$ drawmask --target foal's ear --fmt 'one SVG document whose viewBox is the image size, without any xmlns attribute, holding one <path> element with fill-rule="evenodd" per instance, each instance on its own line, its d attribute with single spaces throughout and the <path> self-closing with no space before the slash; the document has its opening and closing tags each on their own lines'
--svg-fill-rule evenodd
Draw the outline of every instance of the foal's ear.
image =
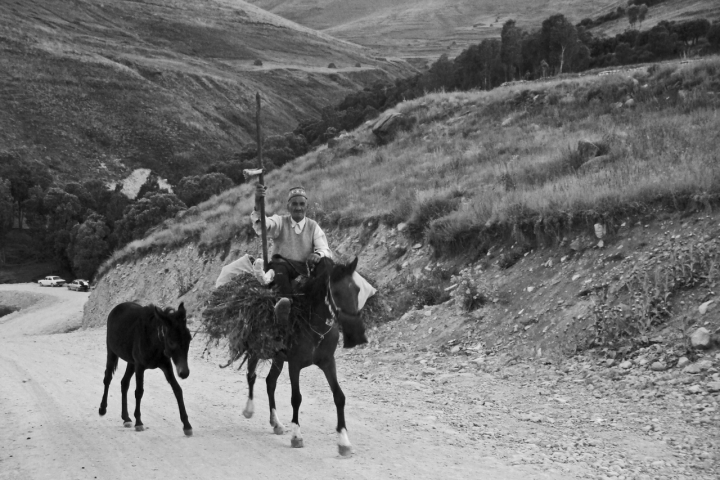
<svg viewBox="0 0 720 480">
<path fill-rule="evenodd" d="M 185 314 L 185 311 L 184 302 L 181 302 L 181 303 L 178 308 L 177 311 L 179 313 Z"/>
<path fill-rule="evenodd" d="M 357 266 L 358 261 L 358 257 L 356 256 L 352 262 L 347 266 L 348 269 L 351 273 L 354 272 Z"/>
</svg>

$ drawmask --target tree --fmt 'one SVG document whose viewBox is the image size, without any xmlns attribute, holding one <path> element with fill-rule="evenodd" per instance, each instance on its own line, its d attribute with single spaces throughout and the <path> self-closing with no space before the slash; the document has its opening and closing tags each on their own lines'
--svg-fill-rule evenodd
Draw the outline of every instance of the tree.
<svg viewBox="0 0 720 480">
<path fill-rule="evenodd" d="M 720 47 L 720 23 L 714 23 L 708 31 L 707 36 L 708 41 L 712 47 Z"/>
<path fill-rule="evenodd" d="M 633 28 L 638 21 L 640 7 L 637 5 L 632 4 L 628 7 L 627 11 L 627 15 L 630 26 Z"/>
<path fill-rule="evenodd" d="M 11 193 L 13 197 L 15 205 L 15 211 L 20 229 L 24 224 L 24 211 L 23 204 L 28 198 L 30 189 L 34 186 L 38 185 L 45 190 L 52 182 L 52 178 L 44 165 L 38 162 L 27 161 L 22 159 L 15 154 L 4 152 L 0 152 L 0 176 L 10 181 L 11 185 Z"/>
<path fill-rule="evenodd" d="M 150 193 L 146 196 L 140 199 L 126 208 L 122 219 L 116 223 L 115 233 L 117 234 L 119 244 L 124 244 L 134 240 L 142 238 L 150 228 L 159 224 L 165 220 L 173 217 L 179 212 L 187 208 L 185 204 L 175 195 L 170 193 L 161 193 Z"/>
<path fill-rule="evenodd" d="M 710 28 L 710 22 L 705 19 L 694 19 L 696 20 L 691 20 L 675 25 L 673 31 L 678 34 L 678 39 L 682 41 L 687 45 L 696 45 L 699 39 L 700 38 L 706 36 Z"/>
<path fill-rule="evenodd" d="M 676 52 L 676 44 L 677 34 L 672 33 L 668 27 L 672 27 L 669 23 L 663 21 L 653 27 L 648 33 L 648 47 L 651 52 L 660 57 L 666 57 Z"/>
<path fill-rule="evenodd" d="M 8 234 L 12 229 L 14 218 L 14 200 L 11 193 L 11 186 L 10 181 L 0 177 L 0 266 L 6 262 L 5 249 L 5 241 Z"/>
<path fill-rule="evenodd" d="M 79 277 L 89 279 L 93 276 L 102 262 L 110 253 L 109 239 L 110 229 L 107 225 L 105 217 L 96 213 L 91 213 L 85 221 L 81 224 L 76 224 L 71 231 L 71 239 L 67 249 L 67 255 L 70 260 L 74 273 Z"/>
<path fill-rule="evenodd" d="M 78 198 L 74 195 L 70 194 L 59 188 L 51 187 L 45 194 L 43 201 L 43 207 L 47 221 L 46 242 L 55 260 L 61 268 L 71 268 L 71 263 L 67 255 L 67 248 L 71 240 L 71 233 L 74 226 L 82 221 L 84 210 Z"/>
<path fill-rule="evenodd" d="M 522 68 L 521 71 L 526 73 L 524 74 L 526 79 L 535 78 L 541 75 L 542 72 L 538 58 L 542 58 L 544 54 L 541 43 L 540 29 L 533 32 L 523 35 L 521 43 L 522 47 Z"/>
<path fill-rule="evenodd" d="M 577 32 L 575 27 L 561 14 L 556 14 L 543 21 L 541 32 L 541 37 L 545 55 L 551 67 L 555 68 L 558 74 L 563 72 L 565 64 L 569 58 L 572 58 L 578 45 Z"/>
<path fill-rule="evenodd" d="M 639 7 L 638 15 L 637 19 L 641 27 L 643 21 L 645 20 L 648 13 L 648 6 L 645 4 L 641 4 Z"/>
<path fill-rule="evenodd" d="M 159 185 L 159 178 L 157 174 L 151 171 L 148 175 L 145 182 L 141 186 L 135 199 L 139 199 L 146 196 L 151 193 L 168 193 L 168 189 L 161 189 Z"/>
<path fill-rule="evenodd" d="M 508 20 L 503 26 L 501 34 L 501 58 L 506 70 L 506 79 L 515 80 L 516 76 L 519 72 L 522 60 L 522 46 L 521 44 L 522 30 L 517 27 L 514 20 Z"/>
<path fill-rule="evenodd" d="M 186 207 L 192 207 L 232 187 L 234 182 L 225 175 L 221 173 L 210 173 L 205 175 L 191 176 L 182 178 L 174 190 L 178 198 L 185 203 Z"/>
<path fill-rule="evenodd" d="M 422 85 L 425 91 L 430 92 L 438 91 L 442 89 L 451 90 L 454 86 L 454 64 L 449 58 L 447 54 L 443 54 L 431 67 L 427 73 L 423 77 Z"/>
</svg>

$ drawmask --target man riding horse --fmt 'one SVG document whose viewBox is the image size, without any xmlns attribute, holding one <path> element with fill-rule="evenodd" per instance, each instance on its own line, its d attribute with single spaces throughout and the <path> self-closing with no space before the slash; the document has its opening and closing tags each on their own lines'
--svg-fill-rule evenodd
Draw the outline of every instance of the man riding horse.
<svg viewBox="0 0 720 480">
<path fill-rule="evenodd" d="M 324 257 L 333 258 L 325 234 L 317 222 L 305 216 L 307 207 L 307 195 L 305 189 L 301 187 L 295 187 L 289 190 L 287 198 L 287 215 L 274 215 L 265 219 L 268 237 L 273 238 L 274 242 L 269 268 L 275 271 L 274 282 L 281 297 L 275 305 L 275 316 L 280 323 L 287 323 L 292 304 L 292 290 L 291 281 L 301 274 L 307 274 L 307 264 L 316 264 Z M 256 234 L 261 234 L 261 225 L 259 216 L 260 206 L 266 194 L 266 186 L 257 183 L 255 194 L 255 207 L 251 215 L 251 221 Z"/>
</svg>

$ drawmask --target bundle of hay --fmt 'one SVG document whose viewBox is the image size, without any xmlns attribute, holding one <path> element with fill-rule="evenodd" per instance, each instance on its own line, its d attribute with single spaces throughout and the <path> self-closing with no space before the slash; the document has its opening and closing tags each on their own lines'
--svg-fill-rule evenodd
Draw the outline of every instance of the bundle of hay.
<svg viewBox="0 0 720 480">
<path fill-rule="evenodd" d="M 202 315 L 202 323 L 207 336 L 207 350 L 219 345 L 221 341 L 227 342 L 229 357 L 228 365 L 249 353 L 261 359 L 271 359 L 281 350 L 289 348 L 293 332 L 297 332 L 299 321 L 308 321 L 308 308 L 301 295 L 295 297 L 290 320 L 287 325 L 281 325 L 276 322 L 274 314 L 274 306 L 279 297 L 276 292 L 260 284 L 252 274 L 238 274 L 230 282 L 215 288 Z M 367 301 L 361 313 L 365 325 L 376 325 L 384 323 L 392 318 L 392 314 L 381 295 L 376 294 Z M 297 283 L 301 284 L 308 279 L 300 276 Z"/>
<path fill-rule="evenodd" d="M 287 347 L 292 325 L 280 325 L 275 321 L 274 306 L 277 300 L 276 292 L 260 284 L 255 277 L 249 274 L 239 274 L 232 280 L 214 290 L 202 315 L 202 323 L 208 336 L 208 348 L 218 345 L 225 338 L 228 343 L 230 363 L 238 359 L 246 352 L 251 353 L 261 359 L 270 359 L 279 351 Z"/>
</svg>

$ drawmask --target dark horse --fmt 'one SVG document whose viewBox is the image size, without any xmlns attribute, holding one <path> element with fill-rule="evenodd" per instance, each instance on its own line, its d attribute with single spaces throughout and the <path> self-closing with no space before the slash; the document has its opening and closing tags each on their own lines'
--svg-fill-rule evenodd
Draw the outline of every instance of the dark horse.
<svg viewBox="0 0 720 480">
<path fill-rule="evenodd" d="M 104 391 L 99 410 L 101 417 L 106 413 L 108 389 L 120 358 L 127 362 L 127 368 L 121 381 L 122 403 L 122 417 L 125 427 L 132 427 L 127 408 L 127 394 L 132 376 L 136 375 L 135 406 L 134 416 L 136 420 L 135 427 L 136 431 L 145 430 L 141 418 L 140 405 L 144 390 L 144 370 L 160 368 L 173 389 L 178 405 L 185 435 L 193 435 L 184 404 L 182 390 L 172 371 L 173 362 L 181 379 L 189 377 L 189 370 L 187 358 L 191 337 L 190 332 L 186 325 L 186 312 L 182 302 L 176 311 L 170 308 L 162 310 L 152 305 L 144 306 L 131 302 L 125 302 L 114 307 L 108 316 L 107 329 L 107 360 L 104 379 Z"/>
<path fill-rule="evenodd" d="M 358 310 L 358 296 L 359 288 L 351 277 L 357 265 L 357 258 L 348 265 L 336 265 L 331 259 L 323 258 L 315 268 L 314 276 L 302 288 L 300 293 L 305 300 L 295 302 L 306 306 L 307 311 L 294 312 L 297 318 L 288 348 L 273 357 L 272 366 L 266 380 L 270 411 L 270 424 L 278 436 L 286 431 L 277 416 L 274 394 L 277 380 L 284 366 L 284 362 L 288 362 L 292 391 L 291 402 L 293 409 L 291 447 L 304 447 L 298 416 L 302 398 L 299 385 L 300 370 L 311 365 L 317 365 L 324 373 L 332 391 L 337 413 L 338 450 L 341 455 L 350 455 L 351 446 L 347 433 L 344 413 L 345 397 L 338 383 L 334 355 L 339 339 L 339 323 L 343 330 L 344 348 L 350 348 L 367 342 L 364 326 Z M 246 407 L 242 414 L 248 419 L 254 414 L 253 394 L 258 358 L 250 354 L 248 358 L 247 376 L 249 395 Z"/>
</svg>

